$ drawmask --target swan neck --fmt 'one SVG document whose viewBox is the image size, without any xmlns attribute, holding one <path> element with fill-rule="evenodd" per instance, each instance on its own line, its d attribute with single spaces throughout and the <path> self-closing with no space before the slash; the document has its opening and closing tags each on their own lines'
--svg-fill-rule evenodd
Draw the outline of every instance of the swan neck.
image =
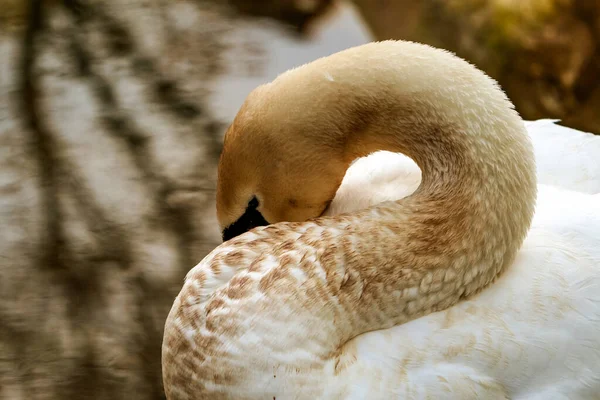
<svg viewBox="0 0 600 400">
<path fill-rule="evenodd" d="M 355 235 L 352 247 L 342 250 L 362 255 L 348 261 L 347 268 L 359 271 L 363 286 L 400 293 L 398 300 L 389 302 L 391 306 L 385 326 L 359 321 L 339 336 L 342 343 L 356 333 L 392 326 L 450 306 L 462 298 L 478 292 L 498 277 L 513 260 L 525 237 L 532 219 L 536 195 L 536 183 L 533 150 L 523 124 L 506 99 L 501 96 L 495 100 L 497 104 L 480 104 L 456 105 L 441 96 L 434 102 L 427 93 L 410 99 L 397 93 L 398 100 L 382 108 L 380 100 L 371 104 L 366 100 L 360 102 L 362 109 L 353 109 L 347 115 L 363 119 L 364 128 L 357 131 L 347 130 L 345 154 L 346 162 L 381 150 L 399 152 L 413 159 L 422 170 L 422 182 L 414 194 L 404 199 L 375 206 L 345 220 L 352 226 L 344 231 L 344 235 Z M 376 303 L 369 305 L 361 296 L 361 308 L 377 307 Z M 361 126 L 360 122 L 352 121 L 351 126 Z M 414 294 L 414 299 L 407 298 L 407 293 Z M 334 219 L 331 226 L 340 222 Z M 476 119 L 474 115 L 486 117 Z"/>
</svg>

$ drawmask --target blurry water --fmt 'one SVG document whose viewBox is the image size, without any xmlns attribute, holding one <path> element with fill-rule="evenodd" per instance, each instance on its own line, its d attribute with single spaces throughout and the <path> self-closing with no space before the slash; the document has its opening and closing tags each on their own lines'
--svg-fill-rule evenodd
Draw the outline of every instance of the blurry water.
<svg viewBox="0 0 600 400">
<path fill-rule="evenodd" d="M 251 21 L 230 33 L 228 39 L 230 45 L 240 47 L 240 51 L 228 51 L 226 65 L 240 65 L 244 63 L 236 59 L 247 54 L 241 48 L 246 43 L 253 42 L 261 43 L 268 53 L 260 57 L 269 61 L 256 75 L 249 74 L 242 70 L 231 69 L 221 76 L 216 82 L 210 103 L 216 116 L 226 122 L 230 122 L 234 117 L 246 97 L 255 87 L 272 80 L 281 73 L 289 69 L 348 48 L 363 44 L 372 40 L 371 36 L 357 11 L 350 5 L 342 3 L 336 11 L 316 27 L 310 38 L 300 39 L 284 31 L 279 25 L 273 23 L 266 25 Z"/>
</svg>

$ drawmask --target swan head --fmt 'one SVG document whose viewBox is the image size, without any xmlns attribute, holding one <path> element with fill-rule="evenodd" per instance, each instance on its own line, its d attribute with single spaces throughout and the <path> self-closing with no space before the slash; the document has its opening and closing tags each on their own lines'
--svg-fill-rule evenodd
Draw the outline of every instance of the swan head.
<svg viewBox="0 0 600 400">
<path fill-rule="evenodd" d="M 223 149 L 219 161 L 216 203 L 218 220 L 224 242 L 256 227 L 284 221 L 295 222 L 304 221 L 322 215 L 334 197 L 342 181 L 348 165 L 343 158 L 343 152 L 338 145 L 323 146 L 327 135 L 316 135 L 317 127 L 290 121 L 288 116 L 278 116 L 269 102 L 271 90 L 268 84 L 254 90 L 248 97 L 225 134 Z M 303 134 L 295 136 L 293 143 L 289 139 L 293 129 L 301 129 Z M 305 134 L 311 128 L 315 134 Z"/>
</svg>

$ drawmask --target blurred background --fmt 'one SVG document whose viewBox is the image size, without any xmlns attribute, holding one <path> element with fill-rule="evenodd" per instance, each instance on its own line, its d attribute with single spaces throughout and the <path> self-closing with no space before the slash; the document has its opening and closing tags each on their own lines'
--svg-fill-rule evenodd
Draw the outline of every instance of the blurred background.
<svg viewBox="0 0 600 400">
<path fill-rule="evenodd" d="M 600 134 L 600 0 L 356 0 L 352 2 L 325 0 L 0 0 L 0 399 L 163 399 L 160 359 L 163 322 L 187 272 L 220 242 L 214 204 L 216 167 L 224 131 L 249 91 L 285 70 L 351 46 L 388 38 L 415 40 L 454 51 L 498 80 L 525 119 L 556 118 L 576 129 Z"/>
</svg>

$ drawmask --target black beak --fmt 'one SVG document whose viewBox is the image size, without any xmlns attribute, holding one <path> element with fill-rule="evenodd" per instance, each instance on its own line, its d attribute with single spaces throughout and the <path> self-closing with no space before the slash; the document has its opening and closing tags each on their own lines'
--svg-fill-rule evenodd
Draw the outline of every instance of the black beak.
<svg viewBox="0 0 600 400">
<path fill-rule="evenodd" d="M 269 225 L 260 212 L 257 210 L 258 202 L 253 200 L 249 203 L 248 207 L 242 216 L 236 221 L 224 229 L 222 233 L 222 238 L 224 242 L 244 233 L 256 227 Z"/>
</svg>

